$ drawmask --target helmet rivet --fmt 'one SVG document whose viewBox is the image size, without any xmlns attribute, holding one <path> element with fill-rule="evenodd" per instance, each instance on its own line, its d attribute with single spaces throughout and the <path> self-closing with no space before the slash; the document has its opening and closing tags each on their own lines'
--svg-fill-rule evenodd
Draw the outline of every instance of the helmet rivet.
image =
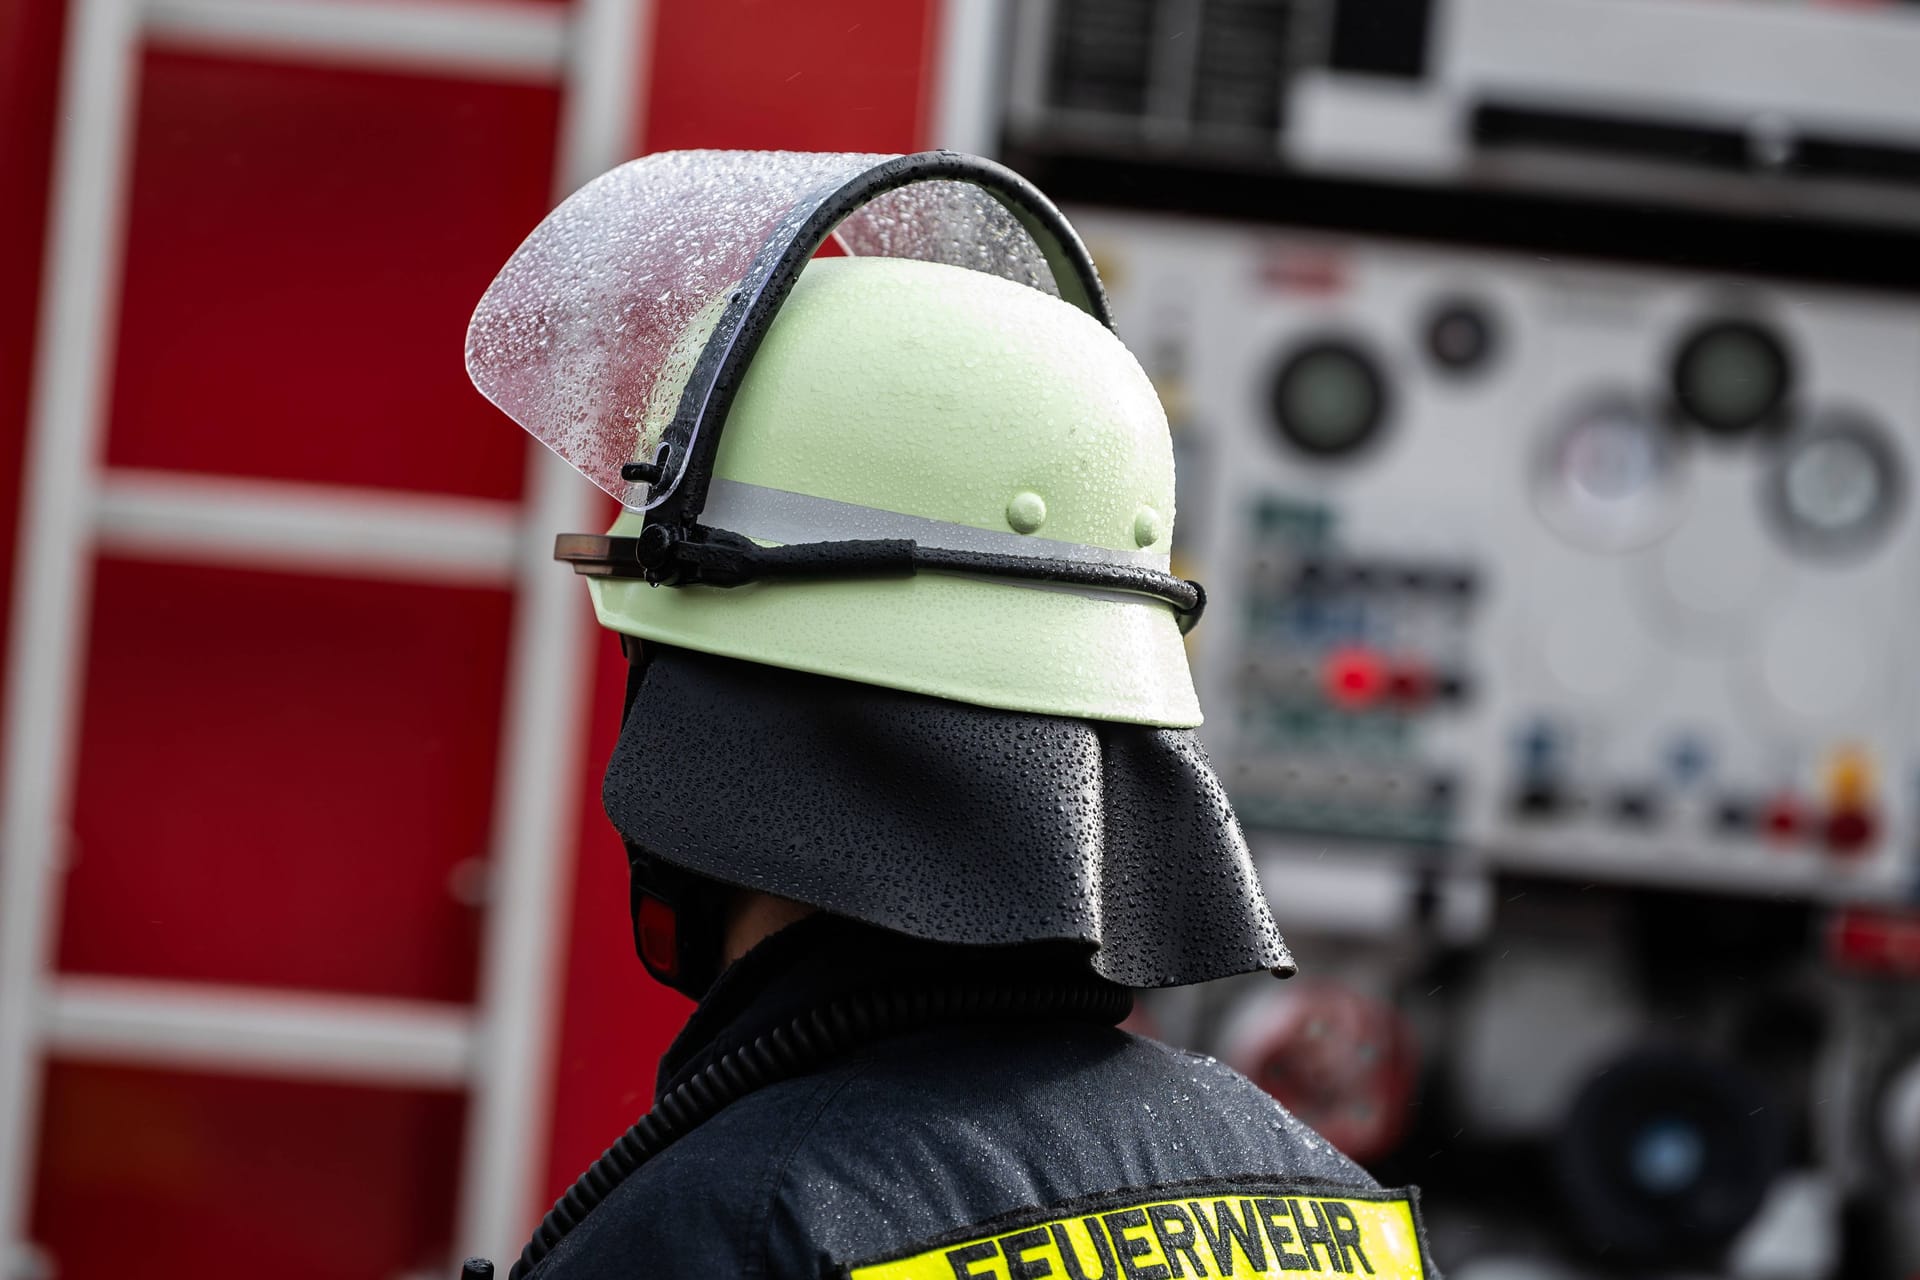
<svg viewBox="0 0 1920 1280">
<path fill-rule="evenodd" d="M 1143 506 L 1136 513 L 1133 524 L 1133 535 L 1137 545 L 1143 548 L 1148 547 L 1159 541 L 1165 532 L 1163 519 L 1156 510 L 1148 506 Z"/>
<path fill-rule="evenodd" d="M 1039 494 L 1030 491 L 1022 491 L 1015 494 L 1008 503 L 1006 517 L 1009 526 L 1018 533 L 1030 534 L 1038 530 L 1044 524 L 1047 514 L 1046 504 Z"/>
</svg>

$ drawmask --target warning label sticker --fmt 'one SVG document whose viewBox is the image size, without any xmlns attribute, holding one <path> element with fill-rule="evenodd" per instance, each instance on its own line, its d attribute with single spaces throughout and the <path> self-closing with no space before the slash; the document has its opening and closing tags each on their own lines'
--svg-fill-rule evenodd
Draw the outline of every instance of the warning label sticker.
<svg viewBox="0 0 1920 1280">
<path fill-rule="evenodd" d="M 1187 1277 L 1272 1277 L 1305 1274 L 1378 1277 L 1382 1280 L 1425 1280 L 1426 1271 L 1412 1195 L 1408 1192 L 1311 1194 L 1267 1190 L 1217 1191 L 1144 1201 L 1123 1207 L 1053 1217 L 893 1259 L 851 1268 L 850 1280 L 1183 1280 Z"/>
</svg>

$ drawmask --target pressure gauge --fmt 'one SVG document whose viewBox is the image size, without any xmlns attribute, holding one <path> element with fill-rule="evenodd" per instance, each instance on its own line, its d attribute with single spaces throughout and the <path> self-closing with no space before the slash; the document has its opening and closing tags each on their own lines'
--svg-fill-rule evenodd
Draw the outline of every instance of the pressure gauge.
<svg viewBox="0 0 1920 1280">
<path fill-rule="evenodd" d="M 1566 418 L 1549 437 L 1534 472 L 1535 508 L 1546 525 L 1575 546 L 1596 552 L 1620 552 L 1648 544 L 1672 528 L 1680 513 L 1684 487 L 1681 447 L 1671 432 L 1631 398 L 1620 396 L 1588 402 Z"/>
<path fill-rule="evenodd" d="M 1850 555 L 1869 549 L 1892 524 L 1904 494 L 1904 479 L 1895 447 L 1885 434 L 1862 418 L 1833 419 L 1788 439 L 1769 474 L 1767 499 L 1786 542 L 1793 548 L 1813 555 Z"/>
<path fill-rule="evenodd" d="M 1697 328 L 1682 343 L 1674 359 L 1672 377 L 1674 398 L 1687 418 L 1713 432 L 1732 435 L 1775 420 L 1791 388 L 1792 368 L 1784 341 L 1768 327 L 1748 320 L 1717 320 Z"/>
<path fill-rule="evenodd" d="M 1295 350 L 1283 361 L 1274 378 L 1270 400 L 1274 422 L 1283 438 L 1296 449 L 1316 457 L 1331 458 L 1352 454 L 1373 439 L 1385 420 L 1388 404 L 1386 381 L 1375 362 L 1359 347 L 1341 340 L 1318 340 Z"/>
<path fill-rule="evenodd" d="M 1441 300 L 1428 312 L 1424 334 L 1426 348 L 1437 369 L 1451 376 L 1463 376 L 1484 369 L 1497 348 L 1496 328 L 1490 311 L 1485 305 L 1472 299 L 1455 297 Z"/>
</svg>

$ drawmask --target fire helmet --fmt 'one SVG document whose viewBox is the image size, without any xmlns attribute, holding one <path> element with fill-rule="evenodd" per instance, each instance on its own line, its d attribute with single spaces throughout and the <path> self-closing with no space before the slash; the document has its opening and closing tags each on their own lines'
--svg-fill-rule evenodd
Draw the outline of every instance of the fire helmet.
<svg viewBox="0 0 1920 1280">
<path fill-rule="evenodd" d="M 608 811 L 634 857 L 636 940 L 655 975 L 696 992 L 712 974 L 684 945 L 692 916 L 713 932 L 713 883 L 763 890 L 915 935 L 960 943 L 1085 942 L 1095 971 L 1137 987 L 1290 967 L 1231 811 L 1191 731 L 1201 720 L 1181 641 L 1205 605 L 1201 588 L 1170 573 L 1174 469 L 1166 420 L 1147 378 L 1117 337 L 1093 263 L 1063 216 L 1022 178 L 990 162 L 943 151 L 903 157 L 800 153 L 680 152 L 634 160 L 574 193 L 521 246 L 483 297 L 467 336 L 467 368 L 487 397 L 623 505 L 607 535 L 562 535 L 555 553 L 587 576 L 600 623 L 633 640 L 628 716 L 604 787 Z M 845 256 L 815 256 L 831 238 Z"/>
</svg>

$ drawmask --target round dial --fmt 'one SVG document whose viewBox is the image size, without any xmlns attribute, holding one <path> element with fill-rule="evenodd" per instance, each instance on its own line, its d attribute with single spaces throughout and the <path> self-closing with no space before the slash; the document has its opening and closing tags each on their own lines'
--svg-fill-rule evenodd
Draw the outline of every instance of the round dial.
<svg viewBox="0 0 1920 1280">
<path fill-rule="evenodd" d="M 1484 305 L 1471 300 L 1455 298 L 1445 300 L 1436 305 L 1428 317 L 1425 334 L 1427 352 L 1442 371 L 1456 375 L 1463 375 L 1481 368 L 1492 357 L 1496 344 L 1496 330 L 1490 313 Z"/>
<path fill-rule="evenodd" d="M 1590 403 L 1567 419 L 1548 440 L 1535 475 L 1536 509 L 1547 524 L 1568 541 L 1587 550 L 1616 553 L 1647 544 L 1669 530 L 1680 512 L 1682 458 L 1674 435 L 1632 400 L 1623 397 Z"/>
<path fill-rule="evenodd" d="M 1746 320 L 1718 320 L 1699 327 L 1683 342 L 1675 358 L 1672 377 L 1675 398 L 1685 415 L 1700 426 L 1719 433 L 1734 433 L 1760 426 L 1776 417 L 1792 386 L 1791 364 L 1783 341 L 1768 327 Z"/>
<path fill-rule="evenodd" d="M 1381 428 L 1388 408 L 1385 379 L 1372 359 L 1353 344 L 1325 339 L 1297 349 L 1281 365 L 1271 390 L 1271 408 L 1276 426 L 1289 444 L 1308 454 L 1327 458 L 1350 454 L 1369 442 Z"/>
<path fill-rule="evenodd" d="M 1896 449 L 1884 433 L 1861 419 L 1831 421 L 1789 439 L 1770 473 L 1769 499 L 1789 546 L 1815 554 L 1855 553 L 1873 544 L 1893 524 L 1905 487 Z"/>
</svg>

